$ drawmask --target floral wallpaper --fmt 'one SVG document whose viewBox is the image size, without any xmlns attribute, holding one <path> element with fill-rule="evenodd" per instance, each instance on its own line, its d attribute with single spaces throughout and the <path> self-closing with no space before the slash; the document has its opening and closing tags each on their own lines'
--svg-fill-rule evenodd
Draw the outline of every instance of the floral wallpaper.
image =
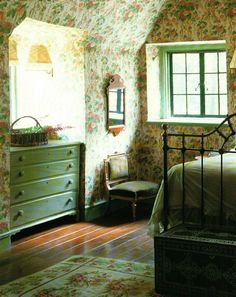
<svg viewBox="0 0 236 297">
<path fill-rule="evenodd" d="M 236 103 L 236 75 L 231 73 L 229 69 L 229 65 L 236 47 L 236 2 L 229 0 L 201 0 L 197 1 L 183 0 L 174 0 L 176 1 L 167 0 L 162 8 L 152 31 L 145 42 L 150 43 L 176 42 L 185 41 L 222 40 L 226 40 L 227 45 L 227 60 L 228 100 L 228 113 L 235 113 Z M 162 173 L 162 148 L 160 147 L 162 131 L 160 125 L 150 124 L 146 123 L 147 116 L 146 93 L 146 82 L 145 45 L 140 49 L 140 77 L 143 78 L 140 87 L 142 123 L 138 142 L 140 147 L 138 150 L 139 154 L 144 161 L 139 168 L 139 176 L 155 180 L 155 179 L 160 181 Z M 203 128 L 196 126 L 170 125 L 169 130 L 173 132 L 204 133 L 214 128 Z M 209 147 L 217 147 L 219 141 L 219 137 L 212 137 L 208 144 Z M 170 165 L 178 162 L 180 157 L 173 153 L 170 157 Z M 193 140 L 190 141 L 194 144 Z"/>
<path fill-rule="evenodd" d="M 84 186 L 82 190 L 85 200 L 81 202 L 88 207 L 95 205 L 103 199 L 103 160 L 107 154 L 117 151 L 126 151 L 131 152 L 133 157 L 132 168 L 133 175 L 155 181 L 160 181 L 162 168 L 161 130 L 158 125 L 146 123 L 146 72 L 144 43 L 179 41 L 223 39 L 227 40 L 227 60 L 229 66 L 236 44 L 235 34 L 236 12 L 236 6 L 235 1 L 227 0 L 201 0 L 197 1 L 181 0 L 108 0 L 40 0 L 0 0 L 0 7 L 0 151 L 0 234 L 8 231 L 9 213 L 9 117 L 9 84 L 8 61 L 8 40 L 11 33 L 26 17 L 51 24 L 75 28 L 88 32 L 88 39 L 83 43 L 84 53 L 84 75 L 85 111 L 85 139 L 83 171 Z M 106 98 L 105 91 L 110 75 L 117 73 L 124 79 L 126 87 L 126 109 L 127 125 L 125 131 L 115 137 L 107 133 L 106 126 Z M 229 112 L 233 112 L 235 108 L 236 90 L 236 76 L 228 71 Z M 170 126 L 171 131 L 201 132 L 202 128 L 196 127 Z M 68 67 L 69 71 L 78 67 L 78 59 L 73 57 Z M 78 51 L 77 44 L 67 43 L 68 50 Z M 173 156 L 172 163 L 176 162 L 178 156 Z M 215 137 L 210 145 L 218 142 Z M 75 88 L 74 84 L 69 84 L 70 88 Z"/>
<path fill-rule="evenodd" d="M 123 151 L 136 152 L 138 146 L 137 137 L 140 133 L 140 118 L 139 87 L 140 87 L 138 50 L 145 41 L 153 26 L 164 0 L 123 0 L 119 1 L 113 0 L 56 0 L 52 1 L 46 0 L 0 0 L 0 102 L 1 106 L 0 115 L 0 209 L 0 234 L 6 232 L 9 227 L 9 134 L 9 88 L 8 57 L 8 40 L 13 30 L 27 17 L 35 20 L 62 26 L 77 28 L 88 32 L 88 38 L 83 45 L 85 52 L 84 70 L 85 114 L 85 145 L 83 152 L 85 160 L 83 167 L 84 188 L 82 190 L 85 200 L 81 202 L 89 206 L 99 203 L 103 196 L 103 160 L 107 154 L 117 151 Z M 105 91 L 110 75 L 119 73 L 124 80 L 127 87 L 126 98 L 127 123 L 126 130 L 116 137 L 106 132 L 106 100 Z M 78 66 L 78 59 L 71 59 L 69 71 Z M 68 44 L 69 50 L 78 51 L 77 44 Z M 132 168 L 135 175 L 135 168 L 133 164 Z M 67 56 L 67 50 L 63 55 Z"/>
<path fill-rule="evenodd" d="M 108 49 L 105 51 L 98 49 L 93 49 L 86 53 L 86 68 L 87 66 L 85 81 L 89 83 L 86 86 L 86 106 L 87 110 L 86 127 L 87 134 L 86 139 L 86 165 L 91 164 L 86 170 L 86 181 L 87 191 L 85 197 L 86 205 L 93 205 L 99 197 L 103 198 L 104 187 L 103 172 L 103 160 L 107 155 L 116 151 L 123 152 L 131 152 L 135 154 L 137 144 L 136 142 L 135 131 L 139 130 L 140 116 L 140 109 L 138 99 L 138 82 L 137 77 L 138 59 L 130 54 L 126 53 L 113 52 Z M 124 80 L 126 88 L 126 129 L 116 137 L 106 131 L 106 111 L 105 88 L 108 84 L 108 79 L 112 73 L 119 73 Z M 88 80 L 96 81 L 96 84 L 91 84 Z M 96 94 L 96 101 L 94 97 L 87 94 Z M 97 145 L 101 143 L 100 149 Z M 103 112 L 98 112 L 98 110 Z"/>
</svg>

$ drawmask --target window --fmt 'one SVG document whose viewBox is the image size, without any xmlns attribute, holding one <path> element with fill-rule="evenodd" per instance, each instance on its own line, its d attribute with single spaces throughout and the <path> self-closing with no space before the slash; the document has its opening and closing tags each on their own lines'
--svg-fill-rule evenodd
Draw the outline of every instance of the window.
<svg viewBox="0 0 236 297">
<path fill-rule="evenodd" d="M 146 51 L 147 73 L 147 98 L 148 116 L 147 120 L 153 122 L 167 122 L 202 123 L 213 124 L 220 123 L 223 117 L 228 113 L 227 106 L 227 86 L 226 45 L 225 41 L 220 40 L 218 41 L 194 42 L 163 43 L 161 44 L 146 44 Z"/>
<path fill-rule="evenodd" d="M 11 123 L 23 116 L 31 116 L 37 119 L 42 126 L 65 127 L 72 127 L 69 129 L 63 129 L 63 131 L 59 131 L 59 134 L 70 139 L 76 139 L 84 140 L 84 107 L 79 97 L 75 91 L 71 86 L 69 79 L 63 71 L 53 76 L 45 70 L 27 69 L 23 63 L 16 65 L 10 65 L 10 83 Z M 27 118 L 15 124 L 15 128 L 20 128 L 29 127 L 35 124 L 31 119 Z"/>
<path fill-rule="evenodd" d="M 55 123 L 58 123 L 59 117 L 57 113 L 51 111 L 57 111 L 57 107 L 55 104 L 56 100 L 55 95 L 55 87 L 53 77 L 44 71 L 27 70 L 23 67 L 18 65 L 10 65 L 11 96 L 11 122 L 22 116 L 26 115 L 30 115 L 38 119 L 42 124 L 55 125 Z M 19 123 L 25 125 L 32 124 L 31 120 L 26 121 Z"/>
<path fill-rule="evenodd" d="M 191 52 L 169 53 L 170 77 L 170 95 L 171 115 L 174 116 L 203 117 L 224 117 L 227 113 L 227 90 L 226 67 L 226 51 L 214 51 L 210 52 Z"/>
</svg>

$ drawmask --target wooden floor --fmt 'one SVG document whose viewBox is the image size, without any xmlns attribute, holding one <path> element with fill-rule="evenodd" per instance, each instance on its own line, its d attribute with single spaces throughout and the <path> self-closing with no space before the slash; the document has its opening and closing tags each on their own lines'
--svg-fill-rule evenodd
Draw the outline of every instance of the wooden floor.
<svg viewBox="0 0 236 297">
<path fill-rule="evenodd" d="M 0 254 L 0 285 L 15 279 L 43 269 L 59 262 L 73 255 L 81 254 L 122 259 L 149 263 L 153 263 L 153 241 L 147 234 L 147 224 L 150 213 L 147 212 L 141 216 L 139 215 L 135 222 L 131 222 L 131 213 L 127 211 L 122 211 L 100 219 L 93 222 L 84 222 L 74 223 L 71 218 L 61 220 L 48 224 L 19 233 L 13 238 L 12 247 L 9 251 Z"/>
</svg>

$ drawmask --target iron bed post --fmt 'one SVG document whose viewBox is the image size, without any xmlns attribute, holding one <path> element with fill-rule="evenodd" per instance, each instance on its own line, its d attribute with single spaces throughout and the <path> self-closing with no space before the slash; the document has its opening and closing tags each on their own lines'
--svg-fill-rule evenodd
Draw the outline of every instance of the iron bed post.
<svg viewBox="0 0 236 297">
<path fill-rule="evenodd" d="M 220 179 L 220 208 L 219 221 L 219 225 L 221 226 L 223 222 L 223 150 L 220 150 Z"/>
<path fill-rule="evenodd" d="M 200 222 L 201 226 L 203 226 L 205 221 L 204 214 L 204 184 L 203 167 L 204 163 L 203 158 L 205 150 L 204 147 L 204 135 L 202 132 L 201 137 L 201 148 L 200 152 L 201 156 L 201 205 Z"/>
<path fill-rule="evenodd" d="M 183 132 L 182 139 L 182 150 L 181 148 L 182 156 L 182 222 L 184 225 L 185 221 L 185 150 L 186 152 L 185 143 L 185 135 Z"/>
<path fill-rule="evenodd" d="M 163 211 L 164 215 L 163 222 L 164 231 L 167 231 L 168 225 L 168 211 L 169 213 L 168 206 L 168 135 L 167 130 L 168 126 L 165 124 L 162 125 L 163 131 L 162 135 L 163 139 L 163 168 L 164 166 L 163 173 L 163 178 L 164 192 Z"/>
</svg>

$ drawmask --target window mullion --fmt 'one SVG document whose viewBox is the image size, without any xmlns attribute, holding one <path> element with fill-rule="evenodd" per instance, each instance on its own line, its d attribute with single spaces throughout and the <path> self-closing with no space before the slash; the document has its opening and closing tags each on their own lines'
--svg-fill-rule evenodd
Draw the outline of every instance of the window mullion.
<svg viewBox="0 0 236 297">
<path fill-rule="evenodd" d="M 205 76 L 204 57 L 204 53 L 199 53 L 200 57 L 200 88 L 200 94 L 201 110 L 201 116 L 205 116 Z"/>
</svg>

